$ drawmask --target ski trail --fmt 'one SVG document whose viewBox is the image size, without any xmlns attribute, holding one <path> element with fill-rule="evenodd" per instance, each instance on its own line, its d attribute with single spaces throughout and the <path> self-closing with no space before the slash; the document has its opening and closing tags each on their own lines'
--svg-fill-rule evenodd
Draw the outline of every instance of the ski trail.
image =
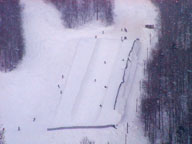
<svg viewBox="0 0 192 144">
<path fill-rule="evenodd" d="M 64 74 L 65 82 L 65 86 L 60 79 L 59 83 L 58 81 L 58 84 L 62 85 L 60 89 L 59 90 L 61 89 L 63 92 L 64 93 L 66 88 L 66 86 L 68 82 L 69 75 L 71 72 L 72 66 L 74 62 L 75 58 L 75 57 L 77 54 L 77 50 L 79 46 L 81 40 L 81 39 L 77 41 L 79 42 L 73 42 L 76 46 L 75 47 L 75 51 L 73 55 L 72 62 L 69 69 L 67 73 L 62 73 Z M 54 114 L 52 122 L 53 122 L 58 113 L 58 108 L 59 108 L 64 95 L 65 94 L 60 94 L 60 93 L 58 94 L 60 95 L 58 101 L 56 105 Z"/>
<path fill-rule="evenodd" d="M 73 114 L 72 115 L 73 104 L 78 95 L 78 93 L 79 91 L 83 80 L 84 74 L 86 71 L 88 65 L 91 58 L 92 53 L 93 53 L 96 40 L 94 39 L 85 39 L 87 40 L 82 39 L 79 44 L 78 47 L 76 56 L 74 60 L 73 67 L 72 65 L 71 71 L 69 75 L 68 82 L 65 90 L 62 97 L 66 99 L 62 99 L 61 103 L 58 109 L 58 113 L 56 117 L 57 121 L 54 123 L 58 125 L 65 123 L 71 124 L 71 117 Z M 85 54 L 86 52 L 86 56 L 85 58 Z M 81 59 L 81 63 L 80 61 Z"/>
</svg>

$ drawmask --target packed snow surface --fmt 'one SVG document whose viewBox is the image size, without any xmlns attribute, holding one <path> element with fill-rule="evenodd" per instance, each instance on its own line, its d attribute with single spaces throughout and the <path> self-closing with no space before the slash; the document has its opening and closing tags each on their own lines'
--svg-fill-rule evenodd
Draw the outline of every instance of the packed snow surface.
<svg viewBox="0 0 192 144">
<path fill-rule="evenodd" d="M 115 0 L 115 24 L 109 27 L 105 27 L 97 22 L 94 22 L 75 29 L 67 29 L 62 25 L 61 15 L 54 6 L 41 0 L 20 0 L 23 7 L 23 25 L 26 49 L 25 55 L 22 62 L 16 70 L 8 73 L 0 73 L 0 118 L 1 128 L 5 128 L 5 139 L 7 144 L 77 144 L 86 136 L 97 144 L 124 144 L 126 142 L 130 144 L 146 144 L 148 139 L 143 136 L 142 127 L 138 118 L 137 108 L 140 92 L 140 81 L 143 76 L 143 68 L 148 52 L 152 45 L 150 41 L 157 35 L 154 30 L 145 29 L 145 24 L 155 24 L 157 13 L 153 5 L 147 0 Z M 94 126 L 107 125 L 109 124 L 116 125 L 117 130 L 113 128 L 99 129 L 86 129 L 47 131 L 47 128 L 63 127 L 68 126 Z M 114 104 L 118 94 L 118 101 L 114 110 Z M 126 27 L 127 32 L 123 31 Z M 127 131 L 127 123 L 128 125 L 128 134 Z M 20 131 L 17 130 L 20 126 Z"/>
</svg>

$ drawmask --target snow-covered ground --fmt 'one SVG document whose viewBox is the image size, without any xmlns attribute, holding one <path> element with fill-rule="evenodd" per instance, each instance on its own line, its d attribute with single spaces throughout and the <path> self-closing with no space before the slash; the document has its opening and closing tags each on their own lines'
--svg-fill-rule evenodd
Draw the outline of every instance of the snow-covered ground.
<svg viewBox="0 0 192 144">
<path fill-rule="evenodd" d="M 124 144 L 126 140 L 128 144 L 143 144 L 147 143 L 147 139 L 143 136 L 142 127 L 137 116 L 136 107 L 136 100 L 139 99 L 140 91 L 140 81 L 143 76 L 143 63 L 147 56 L 147 52 L 150 47 L 150 38 L 156 37 L 156 31 L 143 28 L 145 24 L 156 24 L 157 13 L 153 5 L 147 0 L 115 0 L 115 24 L 110 27 L 105 27 L 98 23 L 94 22 L 80 28 L 73 30 L 66 29 L 62 24 L 61 15 L 53 5 L 45 3 L 41 0 L 21 0 L 21 4 L 24 6 L 23 15 L 23 24 L 26 47 L 26 52 L 22 62 L 17 69 L 9 73 L 0 73 L 0 122 L 5 130 L 5 139 L 7 144 L 78 144 L 85 136 L 99 144 L 107 144 L 108 141 L 111 144 Z M 66 126 L 84 126 L 107 125 L 112 124 L 116 125 L 117 129 L 111 128 L 103 129 L 47 131 L 47 128 L 61 127 Z M 114 105 L 118 89 L 119 89 L 118 100 L 114 111 Z M 127 36 L 127 40 L 121 41 L 121 37 Z M 125 82 L 119 87 L 122 81 L 123 74 Z M 128 32 L 122 31 L 121 28 L 127 28 Z M 131 52 L 134 41 L 139 38 L 135 44 Z M 129 54 L 127 69 L 125 69 L 128 57 Z M 129 126 L 127 135 L 127 122 Z M 34 122 L 32 118 L 37 118 Z M 20 131 L 17 130 L 20 126 Z"/>
</svg>

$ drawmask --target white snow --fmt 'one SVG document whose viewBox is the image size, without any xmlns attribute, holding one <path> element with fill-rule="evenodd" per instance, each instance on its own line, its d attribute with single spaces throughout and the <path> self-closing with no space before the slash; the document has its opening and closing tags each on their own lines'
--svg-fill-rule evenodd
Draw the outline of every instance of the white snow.
<svg viewBox="0 0 192 144">
<path fill-rule="evenodd" d="M 60 14 L 52 4 L 45 3 L 41 0 L 21 0 L 21 4 L 24 6 L 23 13 L 23 24 L 26 47 L 26 52 L 22 62 L 15 70 L 9 73 L 0 73 L 0 122 L 5 130 L 5 139 L 7 144 L 78 144 L 85 136 L 99 144 L 107 144 L 108 141 L 111 144 L 124 144 L 126 138 L 127 144 L 144 144 L 148 142 L 144 135 L 136 110 L 136 99 L 139 100 L 140 92 L 140 81 L 143 76 L 144 59 L 146 61 L 147 51 L 151 48 L 149 36 L 156 37 L 156 31 L 143 28 L 145 24 L 155 24 L 157 15 L 155 7 L 147 0 L 115 0 L 115 24 L 109 27 L 105 27 L 96 22 L 88 24 L 78 29 L 72 30 L 63 27 Z M 47 131 L 47 128 L 68 126 L 85 125 L 104 125 L 106 124 L 113 124 L 117 125 L 117 129 L 110 128 L 106 129 L 72 130 Z M 134 41 L 139 37 L 140 41 L 136 43 L 126 70 L 125 81 L 120 90 L 120 94 L 118 98 L 117 109 L 113 109 L 115 99 L 119 85 L 121 82 L 127 58 Z M 129 30 L 127 33 L 120 30 L 125 27 Z M 127 122 L 129 125 L 129 131 L 126 135 L 126 128 Z M 120 41 L 123 36 L 126 36 L 128 40 Z M 19 125 L 22 131 L 17 131 Z M 37 119 L 33 123 L 33 117 Z"/>
</svg>

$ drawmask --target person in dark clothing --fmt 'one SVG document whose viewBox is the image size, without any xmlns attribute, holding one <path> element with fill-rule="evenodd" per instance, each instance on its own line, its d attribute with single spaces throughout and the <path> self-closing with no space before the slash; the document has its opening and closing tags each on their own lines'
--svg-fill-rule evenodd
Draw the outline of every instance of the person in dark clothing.
<svg viewBox="0 0 192 144">
<path fill-rule="evenodd" d="M 18 127 L 18 131 L 20 131 L 21 130 L 19 125 Z"/>
<path fill-rule="evenodd" d="M 105 86 L 103 87 L 106 89 L 109 87 Z"/>
</svg>

